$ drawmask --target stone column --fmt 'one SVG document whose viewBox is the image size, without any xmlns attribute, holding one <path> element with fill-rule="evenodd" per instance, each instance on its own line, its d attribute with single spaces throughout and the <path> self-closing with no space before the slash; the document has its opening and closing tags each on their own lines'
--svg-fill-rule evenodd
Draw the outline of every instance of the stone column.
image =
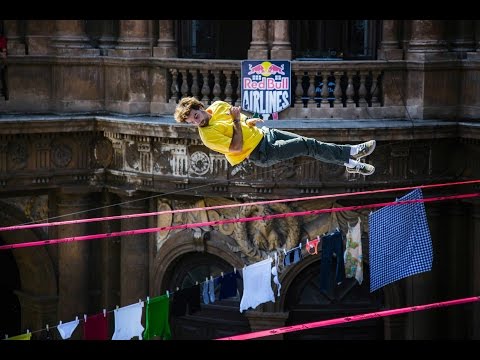
<svg viewBox="0 0 480 360">
<path fill-rule="evenodd" d="M 25 332 L 27 328 L 31 332 L 37 330 L 46 328 L 46 324 L 52 326 L 58 324 L 57 308 L 58 302 L 58 297 L 42 296 L 33 296 L 27 293 L 18 290 L 14 291 L 18 298 L 21 308 L 21 330 Z M 76 319 L 63 319 L 59 318 L 65 322 Z M 9 334 L 9 336 L 17 335 L 19 334 Z"/>
<path fill-rule="evenodd" d="M 472 267 L 471 271 L 473 282 L 471 287 L 472 291 L 472 296 L 478 296 L 480 293 L 480 204 L 477 200 L 473 205 L 472 228 L 472 233 L 471 237 L 473 242 L 471 258 L 472 258 Z M 480 303 L 477 302 L 472 305 L 473 307 L 472 332 L 471 340 L 480 340 Z"/>
<path fill-rule="evenodd" d="M 51 51 L 49 46 L 55 33 L 55 23 L 50 20 L 27 20 L 25 37 L 26 43 L 26 53 L 29 55 L 46 55 Z"/>
<path fill-rule="evenodd" d="M 454 37 L 451 42 L 451 50 L 458 53 L 459 58 L 466 58 L 467 55 L 466 52 L 475 52 L 474 26 L 474 20 L 454 20 Z"/>
<path fill-rule="evenodd" d="M 439 54 L 447 52 L 447 41 L 443 38 L 444 30 L 444 20 L 411 20 L 411 36 L 407 53 L 407 60 L 425 60 L 438 58 Z"/>
<path fill-rule="evenodd" d="M 62 55 L 87 56 L 92 56 L 99 55 L 100 51 L 91 47 L 90 41 L 85 32 L 85 20 L 55 20 L 56 30 L 56 34 L 52 41 L 52 46 L 55 50 L 57 54 Z"/>
<path fill-rule="evenodd" d="M 248 53 L 248 59 L 256 59 L 261 60 L 268 59 L 268 20 L 252 20 L 252 41 L 249 48 Z"/>
<path fill-rule="evenodd" d="M 140 56 L 144 57 L 147 56 L 151 56 L 152 52 L 150 45 L 149 24 L 149 20 L 120 20 L 118 44 L 115 49 L 109 50 L 108 54 L 112 56 L 133 57 Z"/>
<path fill-rule="evenodd" d="M 9 55 L 25 55 L 25 40 L 20 32 L 19 25 L 20 20 L 4 20 L 5 29 L 8 40 L 7 46 Z"/>
<path fill-rule="evenodd" d="M 267 312 L 251 311 L 247 311 L 245 314 L 250 324 L 251 332 L 266 330 L 280 327 L 284 327 L 289 314 L 288 312 Z M 278 334 L 270 336 L 259 338 L 261 340 L 284 340 L 284 334 Z"/>
<path fill-rule="evenodd" d="M 58 244 L 59 258 L 58 268 L 59 278 L 59 295 L 58 318 L 64 321 L 73 319 L 84 314 L 88 314 L 89 292 L 89 273 L 96 270 L 89 268 L 89 241 L 74 241 Z M 88 198 L 88 194 L 82 193 L 59 193 L 57 196 L 58 216 L 63 220 L 69 220 L 80 219 L 85 217 L 84 211 L 89 209 L 90 204 Z M 89 234 L 89 223 L 84 223 L 58 227 L 57 233 L 58 238 L 72 237 Z"/>
<path fill-rule="evenodd" d="M 148 234 L 142 234 L 140 235 L 131 235 L 121 237 L 120 242 L 121 253 L 120 256 L 120 300 L 121 306 L 123 306 L 136 302 L 140 299 L 145 299 L 148 294 L 148 267 Z M 148 211 L 148 202 L 129 197 L 122 201 L 121 209 L 122 215 L 133 214 Z M 121 231 L 139 229 L 148 227 L 148 218 L 144 217 L 134 218 L 121 220 Z"/>
<path fill-rule="evenodd" d="M 383 20 L 382 34 L 383 36 L 379 51 L 378 52 L 378 59 L 385 60 L 403 60 L 403 49 L 400 48 L 399 37 L 399 30 L 398 28 L 399 24 L 399 20 Z"/>
<path fill-rule="evenodd" d="M 153 56 L 159 58 L 173 58 L 177 57 L 177 47 L 175 39 L 175 28 L 174 30 L 175 20 L 159 20 L 159 36 L 157 46 L 153 48 Z"/>
<path fill-rule="evenodd" d="M 290 40 L 289 29 L 289 20 L 274 20 L 274 40 L 272 44 L 271 55 L 271 59 L 288 60 L 292 60 L 292 53 Z"/>
</svg>

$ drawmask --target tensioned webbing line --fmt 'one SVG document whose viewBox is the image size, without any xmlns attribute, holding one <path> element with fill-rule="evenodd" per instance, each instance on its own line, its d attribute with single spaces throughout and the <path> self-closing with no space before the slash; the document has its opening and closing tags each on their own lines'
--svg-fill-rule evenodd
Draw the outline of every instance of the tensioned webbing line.
<svg viewBox="0 0 480 360">
<path fill-rule="evenodd" d="M 254 332 L 221 338 L 213 339 L 216 340 L 245 340 L 268 336 L 276 335 L 285 333 L 311 329 L 321 327 L 358 321 L 395 315 L 443 307 L 463 304 L 480 301 L 480 296 L 470 297 L 447 301 L 407 307 L 368 313 L 327 320 L 301 324 Z"/>
<path fill-rule="evenodd" d="M 0 250 L 12 249 L 54 244 L 77 241 L 81 241 L 132 235 L 136 235 L 161 231 L 202 227 L 241 222 L 247 222 L 280 218 L 311 215 L 325 213 L 347 211 L 352 211 L 362 209 L 375 208 L 389 206 L 395 206 L 413 203 L 438 201 L 479 197 L 480 193 L 465 194 L 417 199 L 360 205 L 332 208 L 293 212 L 241 218 L 227 219 L 195 223 L 140 229 L 89 235 L 69 237 L 64 238 L 4 245 L 0 246 Z"/>
<path fill-rule="evenodd" d="M 194 208 L 171 210 L 143 213 L 119 215 L 93 218 L 79 219 L 53 222 L 16 225 L 4 227 L 0 227 L 0 231 L 7 231 L 29 229 L 43 227 L 48 227 L 64 225 L 87 223 L 105 221 L 117 220 L 151 216 L 170 214 L 183 213 L 223 209 L 247 206 L 251 206 L 300 201 L 324 199 L 330 198 L 345 197 L 402 191 L 412 190 L 417 188 L 424 189 L 472 184 L 480 183 L 480 179 L 475 180 L 471 180 L 456 182 L 422 185 L 386 189 L 382 189 L 363 191 L 312 196 L 296 198 L 292 198 L 272 200 L 268 200 L 244 203 L 229 204 Z"/>
</svg>

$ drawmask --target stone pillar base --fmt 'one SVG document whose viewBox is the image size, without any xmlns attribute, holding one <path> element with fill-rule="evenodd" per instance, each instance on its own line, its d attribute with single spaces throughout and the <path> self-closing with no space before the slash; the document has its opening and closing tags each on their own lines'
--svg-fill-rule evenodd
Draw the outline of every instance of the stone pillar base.
<svg viewBox="0 0 480 360">
<path fill-rule="evenodd" d="M 90 48 L 71 48 L 67 47 L 63 48 L 59 47 L 55 47 L 55 51 L 57 55 L 63 55 L 84 56 L 96 56 L 100 55 L 100 49 Z"/>
<path fill-rule="evenodd" d="M 272 49 L 271 52 L 271 59 L 286 60 L 291 60 L 293 55 L 293 54 L 292 50 L 288 49 Z"/>
<path fill-rule="evenodd" d="M 177 57 L 177 52 L 176 48 L 172 47 L 166 47 L 160 46 L 158 47 L 154 47 L 153 50 L 153 57 L 158 58 L 173 58 Z"/>
<path fill-rule="evenodd" d="M 378 59 L 381 60 L 403 60 L 404 53 L 402 49 L 379 49 L 378 52 Z"/>
<path fill-rule="evenodd" d="M 248 59 L 251 60 L 264 60 L 268 59 L 268 50 L 266 49 L 249 49 L 248 52 Z"/>
<path fill-rule="evenodd" d="M 109 49 L 108 52 L 108 56 L 119 57 L 150 57 L 151 55 L 151 50 L 149 49 L 122 49 L 116 48 L 118 49 Z"/>
</svg>

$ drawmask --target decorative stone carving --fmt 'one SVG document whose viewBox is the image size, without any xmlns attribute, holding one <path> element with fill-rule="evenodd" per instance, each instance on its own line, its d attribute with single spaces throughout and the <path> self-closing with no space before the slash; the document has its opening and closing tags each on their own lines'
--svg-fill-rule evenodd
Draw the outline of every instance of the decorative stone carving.
<svg viewBox="0 0 480 360">
<path fill-rule="evenodd" d="M 27 219 L 34 221 L 43 221 L 48 218 L 48 195 L 38 195 L 40 196 L 20 197 L 11 198 L 3 199 L 2 201 L 20 210 L 24 214 Z"/>
<path fill-rule="evenodd" d="M 195 174 L 201 176 L 207 174 L 210 169 L 211 164 L 209 156 L 204 152 L 200 151 L 196 151 L 189 157 L 190 168 Z"/>
<path fill-rule="evenodd" d="M 127 164 L 133 169 L 138 171 L 140 168 L 140 154 L 138 150 L 138 146 L 134 141 L 126 143 L 126 149 L 125 153 Z"/>
<path fill-rule="evenodd" d="M 97 163 L 104 167 L 109 167 L 112 161 L 113 157 L 113 146 L 111 141 L 107 138 L 101 138 L 96 141 L 94 145 L 94 157 Z"/>
<path fill-rule="evenodd" d="M 71 147 L 67 144 L 62 142 L 56 142 L 52 144 L 52 161 L 55 166 L 59 168 L 64 168 L 68 166 L 72 159 L 72 151 Z"/>
<path fill-rule="evenodd" d="M 9 168 L 12 170 L 17 170 L 25 168 L 26 166 L 28 155 L 28 150 L 27 145 L 25 141 L 20 139 L 18 139 L 13 142 L 8 142 L 8 150 Z"/>
<path fill-rule="evenodd" d="M 157 215 L 157 227 L 164 227 L 172 225 L 173 217 L 173 213 L 166 213 L 168 214 Z M 156 242 L 157 244 L 157 251 L 159 250 L 163 242 L 167 239 L 170 232 L 169 229 L 165 231 L 161 231 L 157 232 Z M 157 207 L 157 211 L 171 211 L 172 209 L 169 204 L 162 200 L 158 200 Z"/>
</svg>

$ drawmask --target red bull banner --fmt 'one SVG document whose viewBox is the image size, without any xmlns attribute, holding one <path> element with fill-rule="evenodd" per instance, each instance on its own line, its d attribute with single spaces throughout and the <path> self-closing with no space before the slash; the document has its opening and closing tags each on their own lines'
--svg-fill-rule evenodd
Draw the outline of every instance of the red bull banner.
<svg viewBox="0 0 480 360">
<path fill-rule="evenodd" d="M 241 82 L 241 89 L 242 109 L 249 112 L 262 116 L 264 120 L 273 119 L 278 119 L 278 113 L 290 107 L 291 101 L 291 65 L 289 60 L 270 60 L 266 61 L 254 60 L 246 60 L 242 61 Z"/>
</svg>

